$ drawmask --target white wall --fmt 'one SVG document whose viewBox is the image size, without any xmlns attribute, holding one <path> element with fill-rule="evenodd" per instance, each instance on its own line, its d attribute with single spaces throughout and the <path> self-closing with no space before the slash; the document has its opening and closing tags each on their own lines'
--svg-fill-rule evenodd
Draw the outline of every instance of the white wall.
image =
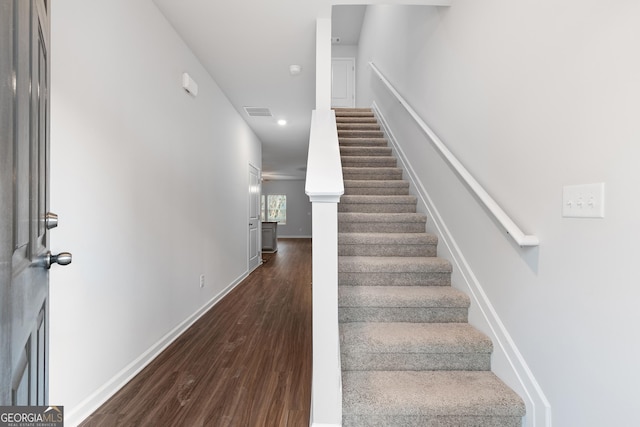
<svg viewBox="0 0 640 427">
<path fill-rule="evenodd" d="M 636 268 L 639 200 L 638 196 L 640 145 L 640 56 L 636 55 L 640 38 L 640 2 L 626 2 L 526 0 L 518 2 L 458 0 L 449 8 L 369 6 L 360 41 L 360 63 L 374 61 L 386 76 L 524 231 L 538 235 L 542 243 L 538 249 L 520 249 L 508 239 L 431 148 L 423 135 L 412 127 L 401 110 L 367 68 L 359 67 L 358 103 L 368 107 L 374 99 L 390 123 L 462 253 L 550 403 L 554 426 L 584 426 L 625 425 L 637 418 L 640 348 L 638 337 L 640 287 L 640 271 Z M 561 217 L 562 185 L 606 182 L 606 219 L 573 219 Z M 493 359 L 498 373 L 513 383 L 514 379 L 504 361 Z M 471 312 L 472 322 L 486 328 L 477 306 Z M 548 425 L 538 416 L 535 425 Z"/>
<path fill-rule="evenodd" d="M 60 215 L 60 226 L 52 232 L 52 251 L 68 250 L 73 253 L 73 264 L 51 269 L 51 401 L 65 406 L 68 425 L 74 425 L 91 411 L 201 312 L 248 273 L 248 164 L 262 167 L 260 142 L 233 108 L 220 89 L 150 0 L 121 0 L 102 2 L 79 0 L 56 0 L 52 6 L 51 209 Z M 181 89 L 181 74 L 188 71 L 200 87 L 198 96 L 194 98 Z M 199 274 L 205 274 L 205 288 L 199 289 Z"/>
<path fill-rule="evenodd" d="M 305 192 L 305 182 L 297 180 L 276 180 L 272 181 L 264 181 L 262 185 L 262 195 L 271 195 L 285 194 L 287 197 L 287 220 L 285 225 L 278 225 L 278 237 L 306 237 L 311 238 L 312 214 L 312 205 L 308 197 Z"/>
<path fill-rule="evenodd" d="M 358 45 L 338 45 L 334 44 L 332 47 L 332 57 L 337 58 L 341 58 L 352 57 L 357 58 L 358 52 Z"/>
</svg>

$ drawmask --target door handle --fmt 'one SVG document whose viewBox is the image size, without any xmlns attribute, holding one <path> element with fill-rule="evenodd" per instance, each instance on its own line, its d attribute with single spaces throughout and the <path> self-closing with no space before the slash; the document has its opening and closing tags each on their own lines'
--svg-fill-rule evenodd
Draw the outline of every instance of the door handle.
<svg viewBox="0 0 640 427">
<path fill-rule="evenodd" d="M 41 259 L 40 264 L 46 269 L 51 269 L 52 264 L 56 264 L 64 266 L 70 264 L 72 261 L 72 254 L 67 252 L 62 252 L 54 256 L 49 250 Z"/>
</svg>

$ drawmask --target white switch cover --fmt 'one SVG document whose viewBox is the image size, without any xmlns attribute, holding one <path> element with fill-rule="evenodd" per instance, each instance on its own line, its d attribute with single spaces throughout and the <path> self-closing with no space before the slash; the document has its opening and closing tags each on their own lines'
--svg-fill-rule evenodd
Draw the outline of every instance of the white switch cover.
<svg viewBox="0 0 640 427">
<path fill-rule="evenodd" d="M 600 218 L 604 218 L 604 201 L 605 183 L 594 183 L 596 184 L 572 185 L 563 187 L 563 217 Z"/>
</svg>

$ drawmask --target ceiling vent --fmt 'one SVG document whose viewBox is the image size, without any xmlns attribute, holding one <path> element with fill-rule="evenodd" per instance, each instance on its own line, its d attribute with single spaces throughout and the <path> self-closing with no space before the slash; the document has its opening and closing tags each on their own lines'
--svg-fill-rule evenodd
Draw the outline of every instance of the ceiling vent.
<svg viewBox="0 0 640 427">
<path fill-rule="evenodd" d="M 253 117 L 268 117 L 273 116 L 268 108 L 258 107 L 244 107 L 244 109 L 248 116 Z"/>
</svg>

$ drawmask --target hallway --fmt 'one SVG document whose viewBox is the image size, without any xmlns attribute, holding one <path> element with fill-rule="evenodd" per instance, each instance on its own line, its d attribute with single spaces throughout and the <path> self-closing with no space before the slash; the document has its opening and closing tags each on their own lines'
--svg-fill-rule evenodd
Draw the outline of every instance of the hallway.
<svg viewBox="0 0 640 427">
<path fill-rule="evenodd" d="M 84 427 L 145 426 L 213 426 L 218 427 L 307 426 L 309 421 L 311 371 L 311 239 L 279 239 L 279 251 L 274 254 L 263 254 L 264 263 L 173 343 L 145 369 L 80 425 Z"/>
</svg>

